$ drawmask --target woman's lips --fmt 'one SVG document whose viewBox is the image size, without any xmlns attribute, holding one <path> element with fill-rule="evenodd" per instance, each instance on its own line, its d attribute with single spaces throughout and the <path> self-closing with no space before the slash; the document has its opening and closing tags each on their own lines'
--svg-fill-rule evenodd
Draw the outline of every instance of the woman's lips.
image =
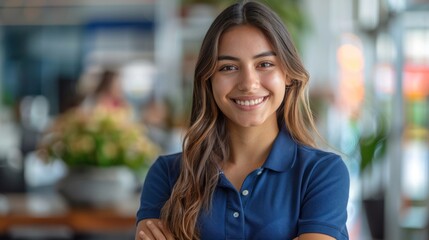
<svg viewBox="0 0 429 240">
<path fill-rule="evenodd" d="M 269 96 L 266 96 L 262 97 L 253 98 L 245 99 L 232 99 L 236 104 L 241 106 L 248 107 L 255 106 L 260 104 L 265 101 L 268 97 Z"/>
</svg>

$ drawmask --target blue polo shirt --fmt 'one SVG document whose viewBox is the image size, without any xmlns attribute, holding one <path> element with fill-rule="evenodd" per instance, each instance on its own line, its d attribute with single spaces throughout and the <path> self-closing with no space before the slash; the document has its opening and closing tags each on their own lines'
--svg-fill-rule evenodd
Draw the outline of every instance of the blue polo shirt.
<svg viewBox="0 0 429 240">
<path fill-rule="evenodd" d="M 202 239 L 292 239 L 304 233 L 323 233 L 341 240 L 349 238 L 346 227 L 347 213 L 346 209 L 349 195 L 349 176 L 347 168 L 341 158 L 337 155 L 298 144 L 292 139 L 287 131 L 283 129 L 279 133 L 273 145 L 271 152 L 262 167 L 251 172 L 245 179 L 240 190 L 236 190 L 226 177 L 220 172 L 219 181 L 214 193 L 212 207 L 210 212 L 201 212 L 198 221 L 198 228 Z M 148 173 L 142 190 L 140 207 L 137 212 L 137 221 L 148 218 L 159 218 L 161 209 L 168 198 L 179 174 L 181 153 L 172 155 L 162 156 L 153 164 Z"/>
</svg>

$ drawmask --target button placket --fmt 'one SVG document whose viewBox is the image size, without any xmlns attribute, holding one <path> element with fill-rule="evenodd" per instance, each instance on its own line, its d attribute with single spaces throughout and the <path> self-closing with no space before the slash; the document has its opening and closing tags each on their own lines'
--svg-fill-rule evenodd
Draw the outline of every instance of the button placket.
<svg viewBox="0 0 429 240">
<path fill-rule="evenodd" d="M 255 185 L 258 180 L 258 174 L 259 176 L 262 172 L 262 168 L 260 168 L 254 171 L 246 177 L 243 183 L 242 188 L 240 193 L 243 205 L 243 207 L 245 207 L 247 203 L 247 202 L 251 196 L 251 194 Z"/>
<path fill-rule="evenodd" d="M 238 192 L 234 189 L 231 188 L 228 193 L 228 198 L 226 220 L 225 231 L 226 229 L 226 238 L 231 239 L 240 239 L 244 238 L 244 211 L 240 192 Z"/>
</svg>

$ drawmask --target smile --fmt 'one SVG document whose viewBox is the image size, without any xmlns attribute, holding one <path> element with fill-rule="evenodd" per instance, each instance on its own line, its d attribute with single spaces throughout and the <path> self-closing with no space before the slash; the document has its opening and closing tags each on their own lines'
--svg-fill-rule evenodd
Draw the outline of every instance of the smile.
<svg viewBox="0 0 429 240">
<path fill-rule="evenodd" d="M 263 102 L 267 97 L 260 97 L 260 98 L 248 100 L 244 100 L 234 99 L 234 102 L 239 105 L 244 106 L 254 106 L 259 104 Z"/>
</svg>

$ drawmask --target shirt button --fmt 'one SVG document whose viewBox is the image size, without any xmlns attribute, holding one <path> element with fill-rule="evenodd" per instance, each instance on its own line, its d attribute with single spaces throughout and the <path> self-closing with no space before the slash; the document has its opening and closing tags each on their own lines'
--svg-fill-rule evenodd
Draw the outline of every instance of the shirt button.
<svg viewBox="0 0 429 240">
<path fill-rule="evenodd" d="M 240 214 L 238 213 L 240 212 L 234 212 L 233 215 L 234 218 L 238 218 Z"/>
<path fill-rule="evenodd" d="M 262 169 L 258 171 L 257 174 L 257 175 L 261 175 L 263 170 Z"/>
<path fill-rule="evenodd" d="M 242 195 L 247 196 L 249 193 L 249 191 L 247 190 L 243 190 L 242 193 Z"/>
</svg>

